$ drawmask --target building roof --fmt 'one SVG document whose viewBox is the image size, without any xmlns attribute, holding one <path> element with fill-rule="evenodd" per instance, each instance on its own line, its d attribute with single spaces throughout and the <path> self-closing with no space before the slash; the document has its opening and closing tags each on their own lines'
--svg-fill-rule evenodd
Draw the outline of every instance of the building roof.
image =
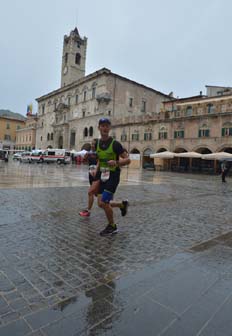
<svg viewBox="0 0 232 336">
<path fill-rule="evenodd" d="M 26 119 L 27 118 L 22 115 L 21 114 L 10 111 L 11 110 L 0 109 L 0 117 L 9 119 L 21 121 L 25 121 Z"/>
<path fill-rule="evenodd" d="M 207 96 L 200 94 L 201 95 L 187 97 L 183 98 L 175 98 L 169 101 L 165 101 L 162 103 L 167 104 L 169 103 L 170 105 L 170 102 L 175 103 L 180 103 L 185 102 L 198 100 L 198 102 L 200 98 L 201 99 L 207 98 Z"/>
<path fill-rule="evenodd" d="M 116 77 L 134 84 L 144 88 L 161 95 L 172 100 L 173 98 L 166 94 L 144 85 L 135 81 L 122 76 L 112 72 L 109 69 L 105 68 L 101 68 L 101 69 L 94 72 L 70 84 L 50 92 L 49 93 L 37 98 L 36 101 L 39 102 L 45 99 L 66 91 L 78 85 L 82 84 L 101 75 L 110 75 Z"/>
</svg>

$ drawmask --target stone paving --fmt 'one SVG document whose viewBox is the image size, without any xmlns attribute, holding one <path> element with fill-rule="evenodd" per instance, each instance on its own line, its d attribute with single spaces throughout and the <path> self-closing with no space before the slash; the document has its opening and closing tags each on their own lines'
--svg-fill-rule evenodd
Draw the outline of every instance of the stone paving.
<svg viewBox="0 0 232 336">
<path fill-rule="evenodd" d="M 227 184 L 222 184 L 219 176 L 201 176 L 147 172 L 129 172 L 125 169 L 122 175 L 122 182 L 117 192 L 117 199 L 128 198 L 130 202 L 129 213 L 124 219 L 115 210 L 119 233 L 113 237 L 100 237 L 99 232 L 106 224 L 102 211 L 95 206 L 90 218 L 79 218 L 78 211 L 86 206 L 87 176 L 86 168 L 73 166 L 57 167 L 53 165 L 29 165 L 9 162 L 9 166 L 0 166 L 0 335 L 114 335 L 114 331 L 101 327 L 102 323 L 111 324 L 120 320 L 120 315 L 129 316 L 139 308 L 131 302 L 141 296 L 140 307 L 147 307 L 142 313 L 152 311 L 154 303 L 146 299 L 154 285 L 154 276 L 161 283 L 170 278 L 168 272 L 177 274 L 178 269 L 165 271 L 165 275 L 157 276 L 165 260 L 169 260 L 168 266 L 187 260 L 186 270 L 190 259 L 199 260 L 186 251 L 192 246 L 221 235 L 231 230 L 231 205 L 232 183 L 229 178 Z M 160 317 L 160 326 L 153 335 L 158 335 L 164 326 L 175 319 L 186 307 L 165 310 L 160 304 L 155 306 L 155 314 Z M 115 327 L 115 335 L 132 335 L 124 330 L 121 324 Z M 212 285 L 217 280 L 208 272 L 203 284 Z M 200 267 L 197 266 L 197 273 L 201 274 Z M 141 335 L 138 329 L 134 335 Z M 143 313 L 138 320 L 142 321 Z"/>
</svg>

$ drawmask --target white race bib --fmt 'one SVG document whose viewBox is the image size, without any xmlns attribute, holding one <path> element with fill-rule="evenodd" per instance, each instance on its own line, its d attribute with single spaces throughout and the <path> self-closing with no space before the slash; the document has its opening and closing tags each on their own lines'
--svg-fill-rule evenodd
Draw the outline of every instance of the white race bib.
<svg viewBox="0 0 232 336">
<path fill-rule="evenodd" d="M 101 181 L 105 182 L 109 179 L 110 175 L 110 170 L 107 168 L 103 168 L 99 169 L 101 170 Z"/>
</svg>

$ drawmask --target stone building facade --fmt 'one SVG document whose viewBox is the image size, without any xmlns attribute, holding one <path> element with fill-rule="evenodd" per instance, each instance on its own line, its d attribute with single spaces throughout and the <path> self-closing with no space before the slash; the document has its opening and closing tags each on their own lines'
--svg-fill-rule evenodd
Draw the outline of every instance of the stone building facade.
<svg viewBox="0 0 232 336">
<path fill-rule="evenodd" d="M 108 69 L 104 68 L 85 76 L 85 66 L 87 42 L 86 38 L 81 38 L 76 27 L 68 37 L 64 36 L 61 78 L 61 88 L 38 98 L 38 117 L 36 137 L 36 148 L 45 148 L 50 145 L 54 148 L 63 148 L 80 150 L 90 144 L 91 140 L 99 136 L 97 127 L 99 118 L 104 116 L 110 117 L 112 124 L 112 135 L 121 142 L 131 155 L 132 159 L 132 167 L 140 167 L 147 163 L 151 163 L 150 154 L 167 150 L 178 152 L 189 151 L 197 151 L 203 153 L 226 150 L 232 153 L 232 89 L 228 87 L 206 86 L 207 90 L 206 95 L 202 95 L 179 99 L 175 99 L 170 95 L 165 94 L 112 72 Z"/>
<path fill-rule="evenodd" d="M 15 149 L 20 150 L 30 151 L 35 148 L 36 142 L 36 130 L 37 116 L 35 115 L 28 115 L 24 126 L 16 131 L 16 138 Z"/>
<path fill-rule="evenodd" d="M 221 151 L 226 151 L 232 153 L 232 88 L 223 88 L 212 86 L 207 86 L 207 92 L 206 96 L 200 96 L 174 100 L 163 104 L 163 112 L 166 116 L 166 119 L 163 123 L 163 127 L 166 131 L 166 135 L 165 139 L 162 139 L 162 143 L 156 142 L 155 151 L 160 151 L 163 147 L 164 149 L 176 152 L 195 151 L 204 154 Z M 216 88 L 221 90 L 215 91 Z"/>
<path fill-rule="evenodd" d="M 13 150 L 15 149 L 16 137 L 16 131 L 24 127 L 25 123 L 24 117 L 20 118 L 7 116 L 0 116 L 0 149 L 9 150 Z"/>
<path fill-rule="evenodd" d="M 164 101 L 170 100 L 169 96 L 165 94 L 112 72 L 108 69 L 104 68 L 84 77 L 84 70 L 87 40 L 81 38 L 76 28 L 68 36 L 64 36 L 64 42 L 61 78 L 61 88 L 51 92 L 41 97 L 37 98 L 38 106 L 38 117 L 36 137 L 36 148 L 45 148 L 50 145 L 54 148 L 63 148 L 80 150 L 90 143 L 92 139 L 99 136 L 98 129 L 98 122 L 99 118 L 106 116 L 110 118 L 113 126 L 112 135 L 118 139 L 124 141 L 125 148 L 130 150 L 130 144 L 129 137 L 126 142 L 124 135 L 127 128 L 128 119 L 136 120 L 140 120 L 140 127 L 148 131 L 144 125 L 144 121 L 146 122 L 157 115 Z M 70 75 L 74 68 L 74 77 Z M 139 148 L 145 145 L 141 142 Z M 78 66 L 80 70 L 78 73 Z"/>
</svg>

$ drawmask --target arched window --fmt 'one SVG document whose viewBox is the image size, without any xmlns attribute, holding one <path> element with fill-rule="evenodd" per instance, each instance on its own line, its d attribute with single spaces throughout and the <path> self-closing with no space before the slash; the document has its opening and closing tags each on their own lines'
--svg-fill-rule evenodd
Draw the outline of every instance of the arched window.
<svg viewBox="0 0 232 336">
<path fill-rule="evenodd" d="M 138 130 L 134 130 L 132 131 L 131 140 L 134 141 L 139 141 L 139 131 Z"/>
<path fill-rule="evenodd" d="M 80 53 L 76 53 L 75 59 L 75 63 L 79 65 L 80 65 L 81 61 L 81 57 Z"/>
<path fill-rule="evenodd" d="M 165 126 L 161 126 L 163 127 L 160 127 L 159 134 L 159 139 L 167 139 L 168 135 L 167 128 Z"/>
<path fill-rule="evenodd" d="M 48 132 L 47 137 L 47 141 L 51 140 L 50 139 L 50 134 Z"/>
<path fill-rule="evenodd" d="M 87 137 L 88 135 L 88 128 L 86 126 L 84 129 L 84 137 Z"/>
<path fill-rule="evenodd" d="M 93 128 L 92 125 L 89 129 L 89 136 L 93 136 Z"/>
<path fill-rule="evenodd" d="M 53 140 L 53 133 L 51 133 L 51 140 Z"/>
<path fill-rule="evenodd" d="M 200 128 L 198 134 L 199 137 L 209 137 L 210 135 L 210 130 L 208 126 L 209 125 L 203 124 Z"/>
<path fill-rule="evenodd" d="M 222 136 L 232 136 L 232 124 L 231 122 L 227 122 L 223 124 L 222 131 Z"/>
<path fill-rule="evenodd" d="M 67 64 L 68 60 L 68 53 L 65 53 L 65 64 Z"/>
</svg>

